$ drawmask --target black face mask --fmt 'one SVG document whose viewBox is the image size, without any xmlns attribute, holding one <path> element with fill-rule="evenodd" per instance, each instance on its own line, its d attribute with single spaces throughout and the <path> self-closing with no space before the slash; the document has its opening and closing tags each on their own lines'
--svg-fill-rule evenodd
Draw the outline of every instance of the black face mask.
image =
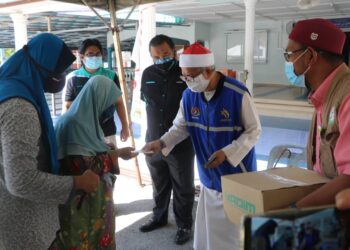
<svg viewBox="0 0 350 250">
<path fill-rule="evenodd" d="M 163 71 L 168 71 L 174 66 L 176 62 L 174 58 L 173 59 L 165 63 L 161 64 L 155 64 L 155 66 Z"/>
<path fill-rule="evenodd" d="M 51 93 L 56 93 L 60 92 L 64 88 L 66 79 L 66 74 L 64 73 L 59 74 L 57 73 L 49 73 L 48 77 L 46 77 L 43 79 L 44 83 L 44 87 L 43 85 L 44 92 Z"/>
<path fill-rule="evenodd" d="M 65 85 L 66 75 L 65 73 L 59 73 L 53 72 L 47 69 L 36 62 L 30 55 L 28 51 L 28 47 L 25 45 L 23 48 L 27 55 L 33 63 L 39 72 L 42 78 L 43 82 L 43 86 L 44 92 L 50 93 L 54 94 L 59 92 L 63 89 Z M 43 76 L 42 71 L 44 71 L 48 73 L 47 77 Z"/>
</svg>

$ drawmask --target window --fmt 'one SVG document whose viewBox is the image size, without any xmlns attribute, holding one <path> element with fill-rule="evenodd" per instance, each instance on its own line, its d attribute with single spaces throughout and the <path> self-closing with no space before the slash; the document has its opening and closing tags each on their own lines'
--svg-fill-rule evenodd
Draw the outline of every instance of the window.
<svg viewBox="0 0 350 250">
<path fill-rule="evenodd" d="M 226 55 L 227 63 L 244 63 L 244 38 L 245 34 L 244 31 L 233 31 L 226 34 Z M 254 63 L 267 63 L 267 30 L 259 30 L 255 32 L 254 55 Z"/>
</svg>

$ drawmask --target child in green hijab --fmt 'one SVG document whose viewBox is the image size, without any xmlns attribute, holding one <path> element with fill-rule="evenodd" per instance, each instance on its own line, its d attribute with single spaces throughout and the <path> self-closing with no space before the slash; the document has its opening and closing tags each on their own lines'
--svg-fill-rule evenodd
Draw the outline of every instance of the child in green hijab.
<svg viewBox="0 0 350 250">
<path fill-rule="evenodd" d="M 113 150 L 104 142 L 104 135 L 99 123 L 99 118 L 104 110 L 116 102 L 121 93 L 113 81 L 106 77 L 102 76 L 93 76 L 85 85 L 82 90 L 72 104 L 69 110 L 58 119 L 55 127 L 58 146 L 58 158 L 60 161 L 60 166 L 59 173 L 63 175 L 79 175 L 87 169 L 90 169 L 100 176 L 101 181 L 97 191 L 89 195 L 82 192 L 73 194 L 69 202 L 65 205 L 60 207 L 60 229 L 57 234 L 57 236 L 50 249 L 60 250 L 67 249 L 115 249 L 115 221 L 113 195 L 113 189 L 115 178 L 114 174 L 117 174 L 118 168 L 118 163 L 117 158 L 129 159 L 138 155 L 132 152 L 134 149 L 130 147 Z"/>
</svg>

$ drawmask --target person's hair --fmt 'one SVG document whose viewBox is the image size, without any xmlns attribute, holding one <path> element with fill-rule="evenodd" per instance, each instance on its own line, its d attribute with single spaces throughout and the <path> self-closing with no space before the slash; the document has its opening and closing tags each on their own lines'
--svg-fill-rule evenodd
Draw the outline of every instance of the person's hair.
<svg viewBox="0 0 350 250">
<path fill-rule="evenodd" d="M 330 64 L 336 64 L 340 63 L 344 61 L 344 59 L 342 55 L 335 54 L 331 52 L 326 51 L 315 48 L 311 46 L 310 47 L 312 48 L 324 59 Z M 300 49 L 307 49 L 308 47 L 308 46 L 301 44 L 302 48 Z"/>
<path fill-rule="evenodd" d="M 342 55 L 335 54 L 330 52 L 320 50 L 318 51 L 320 55 L 320 56 L 324 58 L 328 63 L 332 64 L 336 64 L 340 63 L 344 61 L 344 59 Z"/>
<path fill-rule="evenodd" d="M 167 43 L 172 50 L 175 50 L 175 45 L 173 41 L 170 37 L 166 36 L 167 35 L 159 34 L 161 35 L 157 35 L 150 40 L 149 45 L 149 50 L 153 47 L 158 46 L 164 43 L 164 42 Z"/>
<path fill-rule="evenodd" d="M 79 54 L 80 54 L 84 55 L 87 48 L 91 46 L 96 46 L 101 52 L 102 54 L 103 52 L 102 46 L 98 39 L 87 39 L 83 41 L 79 48 Z"/>
</svg>

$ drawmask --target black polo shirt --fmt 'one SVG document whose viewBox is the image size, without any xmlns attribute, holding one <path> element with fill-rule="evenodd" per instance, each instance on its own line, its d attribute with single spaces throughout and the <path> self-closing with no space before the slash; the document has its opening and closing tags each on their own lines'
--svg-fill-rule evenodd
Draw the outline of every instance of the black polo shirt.
<svg viewBox="0 0 350 250">
<path fill-rule="evenodd" d="M 170 69 L 166 70 L 157 65 L 150 66 L 144 70 L 141 83 L 141 99 L 146 103 L 147 119 L 147 123 L 146 142 L 148 142 L 159 139 L 162 135 L 166 133 L 172 125 L 178 111 L 183 92 L 187 87 L 186 83 L 180 79 L 181 71 L 177 61 L 173 61 L 170 65 Z M 189 137 L 187 139 L 177 145 L 172 152 L 182 151 L 193 147 Z"/>
</svg>

